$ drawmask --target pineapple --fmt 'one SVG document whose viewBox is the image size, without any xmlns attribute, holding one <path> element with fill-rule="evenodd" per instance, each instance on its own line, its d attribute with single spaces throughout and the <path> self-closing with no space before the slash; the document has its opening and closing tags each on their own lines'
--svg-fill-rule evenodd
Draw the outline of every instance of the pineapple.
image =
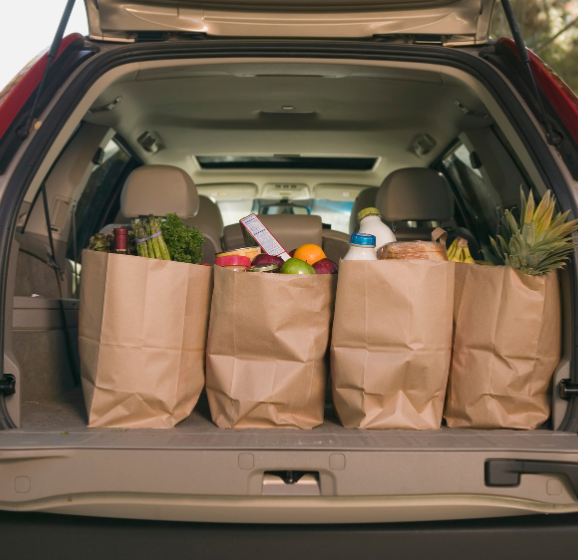
<svg viewBox="0 0 578 560">
<path fill-rule="evenodd" d="M 529 275 L 542 275 L 563 267 L 576 246 L 572 233 L 578 229 L 578 220 L 565 223 L 569 212 L 554 215 L 556 200 L 548 189 L 537 208 L 531 191 L 527 201 L 521 188 L 521 208 L 519 225 L 511 213 L 507 209 L 502 219 L 502 235 L 498 235 L 496 239 L 490 238 L 492 249 L 491 253 L 484 251 L 487 259 L 496 265 L 507 265 Z"/>
</svg>

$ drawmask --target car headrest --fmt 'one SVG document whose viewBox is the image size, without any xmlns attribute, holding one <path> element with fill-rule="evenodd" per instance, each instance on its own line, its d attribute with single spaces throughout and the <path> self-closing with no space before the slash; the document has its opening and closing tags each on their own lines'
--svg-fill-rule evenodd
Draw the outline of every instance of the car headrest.
<svg viewBox="0 0 578 560">
<path fill-rule="evenodd" d="M 120 204 L 122 214 L 128 218 L 132 218 L 150 214 L 158 216 L 163 216 L 169 213 L 176 213 L 180 218 L 184 219 L 196 216 L 199 208 L 199 195 L 192 179 L 186 172 L 179 168 L 166 165 L 147 165 L 135 169 L 126 180 L 122 190 Z"/>
<path fill-rule="evenodd" d="M 377 193 L 376 200 L 376 206 L 379 210 L 383 219 L 388 222 L 409 221 L 445 221 L 454 217 L 454 199 L 449 185 L 445 177 L 437 171 L 427 168 L 405 168 L 394 171 L 387 176 Z"/>
</svg>

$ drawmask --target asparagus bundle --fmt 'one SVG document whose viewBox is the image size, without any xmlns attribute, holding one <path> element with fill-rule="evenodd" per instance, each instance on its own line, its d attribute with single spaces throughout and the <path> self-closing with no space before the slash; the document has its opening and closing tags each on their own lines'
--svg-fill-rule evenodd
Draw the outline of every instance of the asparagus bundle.
<svg viewBox="0 0 578 560">
<path fill-rule="evenodd" d="M 172 260 L 170 255 L 162 233 L 160 220 L 151 214 L 149 218 L 150 238 L 153 246 L 155 258 L 163 260 Z"/>
<path fill-rule="evenodd" d="M 138 256 L 148 258 L 149 256 L 147 241 L 148 236 L 147 236 L 145 227 L 141 219 L 133 219 L 132 223 L 132 227 L 134 232 L 137 251 Z"/>
<path fill-rule="evenodd" d="M 151 214 L 147 220 L 135 219 L 132 222 L 132 227 L 134 232 L 138 256 L 149 258 L 155 258 L 161 260 L 171 260 L 170 254 L 162 234 L 160 219 Z"/>
</svg>

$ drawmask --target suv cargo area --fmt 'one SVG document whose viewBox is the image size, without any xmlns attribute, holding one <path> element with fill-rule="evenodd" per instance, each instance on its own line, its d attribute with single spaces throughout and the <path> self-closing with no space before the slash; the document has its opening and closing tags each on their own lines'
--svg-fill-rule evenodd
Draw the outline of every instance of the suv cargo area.
<svg viewBox="0 0 578 560">
<path fill-rule="evenodd" d="M 424 47 L 419 61 L 407 55 L 408 45 L 382 58 L 336 52 L 303 59 L 279 49 L 273 58 L 257 48 L 251 56 L 162 55 L 166 45 L 153 57 L 117 62 L 89 83 L 86 72 L 98 59 L 128 47 L 105 48 L 70 78 L 69 88 L 84 78 L 87 85 L 71 108 L 60 90 L 42 126 L 61 121 L 20 208 L 9 268 L 5 372 L 16 376 L 16 394 L 7 398 L 8 411 L 18 428 L 0 433 L 0 509 L 148 519 L 271 523 L 372 522 L 472 518 L 578 511 L 578 436 L 566 430 L 568 402 L 559 396 L 560 380 L 571 378 L 574 262 L 559 274 L 562 297 L 563 350 L 551 383 L 551 416 L 536 430 L 495 429 L 383 430 L 344 429 L 336 416 L 328 386 L 323 425 L 310 429 L 220 429 L 213 423 L 204 391 L 192 414 L 170 430 L 90 428 L 77 369 L 79 286 L 83 280 L 81 253 L 94 233 L 129 221 L 122 213 L 121 189 L 132 169 L 157 163 L 181 168 L 192 177 L 201 200 L 199 215 L 185 223 L 204 232 L 203 263 L 212 264 L 215 253 L 244 246 L 237 220 L 264 207 L 279 208 L 288 217 L 276 235 L 288 251 L 305 242 L 300 218 L 310 214 L 322 216 L 314 232 L 328 256 L 337 262 L 346 254 L 359 210 L 374 205 L 378 188 L 391 172 L 405 168 L 427 168 L 446 177 L 452 189 L 454 216 L 426 223 L 411 219 L 396 226 L 411 239 L 429 240 L 432 229 L 441 226 L 468 238 L 475 258 L 481 260 L 504 210 L 518 207 L 520 186 L 540 198 L 551 186 L 547 171 L 555 168 L 567 193 L 574 182 L 546 146 L 535 120 L 504 76 L 478 57 L 478 48 L 463 49 L 446 61 L 439 47 Z M 45 185 L 57 260 L 64 273 L 60 288 L 46 256 L 49 246 L 40 186 Z M 513 478 L 500 476 L 504 459 Z M 468 71 L 466 57 L 475 62 L 477 71 Z"/>
</svg>

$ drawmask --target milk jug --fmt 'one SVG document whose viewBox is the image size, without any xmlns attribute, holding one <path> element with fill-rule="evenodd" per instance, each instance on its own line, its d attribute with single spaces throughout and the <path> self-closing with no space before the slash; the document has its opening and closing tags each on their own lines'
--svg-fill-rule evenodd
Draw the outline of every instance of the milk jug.
<svg viewBox="0 0 578 560">
<path fill-rule="evenodd" d="M 360 233 L 370 234 L 376 236 L 376 251 L 386 243 L 395 242 L 396 238 L 393 232 L 386 224 L 382 222 L 380 213 L 377 208 L 370 207 L 362 210 L 358 213 L 358 221 L 360 225 L 359 232 Z"/>
</svg>

